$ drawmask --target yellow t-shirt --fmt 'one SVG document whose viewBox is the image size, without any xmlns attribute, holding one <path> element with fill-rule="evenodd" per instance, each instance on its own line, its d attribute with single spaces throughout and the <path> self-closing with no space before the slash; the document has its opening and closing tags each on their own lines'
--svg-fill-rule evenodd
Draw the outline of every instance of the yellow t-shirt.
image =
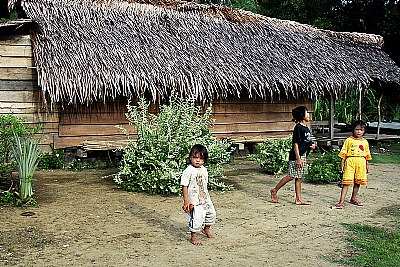
<svg viewBox="0 0 400 267">
<path fill-rule="evenodd" d="M 345 140 L 345 141 L 339 154 L 339 157 L 345 159 L 348 157 L 363 157 L 367 160 L 371 160 L 373 158 L 372 157 L 370 153 L 368 141 L 364 138 L 360 139 L 355 139 L 352 135 Z"/>
</svg>

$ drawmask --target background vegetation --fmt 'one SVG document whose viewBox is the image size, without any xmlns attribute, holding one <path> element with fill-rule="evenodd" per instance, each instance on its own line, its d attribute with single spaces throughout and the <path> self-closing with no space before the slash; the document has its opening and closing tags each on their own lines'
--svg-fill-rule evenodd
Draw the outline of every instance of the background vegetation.
<svg viewBox="0 0 400 267">
<path fill-rule="evenodd" d="M 25 120 L 10 114 L 6 115 L 0 115 L 0 203 L 16 202 L 17 204 L 21 204 L 29 202 L 34 203 L 31 199 L 31 195 L 33 194 L 32 181 L 32 177 L 33 173 L 31 173 L 32 167 L 25 164 L 28 159 L 24 159 L 26 153 L 16 153 L 16 151 L 21 151 L 25 149 L 25 144 L 32 144 L 34 135 L 39 131 L 39 128 L 33 128 L 27 124 L 25 124 Z M 21 184 L 22 180 L 17 183 L 13 180 L 12 172 L 17 171 L 21 174 L 21 170 L 29 170 L 31 176 Z M 30 150 L 35 153 L 37 148 L 36 146 Z M 22 194 L 22 191 L 29 192 L 29 194 Z"/>
<path fill-rule="evenodd" d="M 259 143 L 255 145 L 255 153 L 248 155 L 248 159 L 257 161 L 260 165 L 267 173 L 272 174 L 276 176 L 281 174 L 287 170 L 289 157 L 289 152 L 291 148 L 291 138 L 286 139 L 266 139 L 263 143 Z"/>
<path fill-rule="evenodd" d="M 194 99 L 179 98 L 173 94 L 169 104 L 162 105 L 158 114 L 154 115 L 148 112 L 149 105 L 143 98 L 139 101 L 138 106 L 128 106 L 127 120 L 136 127 L 137 135 L 137 140 L 124 149 L 120 170 L 115 176 L 114 180 L 128 191 L 142 191 L 154 194 L 181 194 L 180 178 L 183 171 L 188 165 L 189 151 L 194 144 L 202 144 L 208 149 L 209 155 L 208 161 L 205 165 L 209 173 L 209 189 L 221 190 L 230 188 L 217 178 L 223 176 L 222 165 L 230 161 L 231 150 L 229 140 L 220 140 L 210 134 L 209 128 L 212 127 L 211 106 L 203 114 L 201 108 L 196 106 Z"/>
</svg>

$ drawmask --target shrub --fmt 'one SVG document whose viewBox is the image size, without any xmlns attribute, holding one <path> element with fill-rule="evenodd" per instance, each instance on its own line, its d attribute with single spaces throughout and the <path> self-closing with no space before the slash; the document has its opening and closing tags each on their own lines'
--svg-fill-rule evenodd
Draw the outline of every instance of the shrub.
<svg viewBox="0 0 400 267">
<path fill-rule="evenodd" d="M 51 147 L 52 150 L 51 153 L 45 152 L 40 154 L 39 158 L 38 167 L 40 169 L 63 169 L 65 164 L 64 157 L 64 153 L 62 149 L 58 150 L 54 150 L 52 146 Z"/>
<path fill-rule="evenodd" d="M 130 124 L 135 125 L 137 132 L 137 141 L 131 141 L 125 149 L 119 171 L 114 177 L 114 181 L 129 191 L 141 191 L 160 194 L 177 194 L 181 193 L 180 184 L 180 176 L 188 164 L 188 155 L 192 146 L 197 143 L 203 144 L 209 151 L 209 160 L 205 166 L 209 173 L 209 189 L 221 190 L 230 188 L 216 178 L 223 176 L 222 164 L 229 162 L 232 150 L 228 149 L 231 144 L 226 140 L 219 140 L 210 133 L 209 129 L 212 125 L 211 114 L 211 108 L 207 109 L 202 116 L 200 108 L 195 106 L 194 98 L 186 99 L 172 95 L 169 105 L 161 106 L 159 114 L 155 115 L 148 113 L 149 104 L 142 98 L 136 106 L 128 105 L 127 118 Z M 125 128 L 119 127 L 126 133 Z"/>
<path fill-rule="evenodd" d="M 305 177 L 306 182 L 321 184 L 336 182 L 340 180 L 342 175 L 340 164 L 341 160 L 338 156 L 339 152 L 338 150 L 331 150 L 333 151 L 321 153 L 323 154 L 316 158 L 311 164 L 309 170 L 308 168 L 308 173 Z"/>
<path fill-rule="evenodd" d="M 257 161 L 260 165 L 264 169 L 271 174 L 277 175 L 281 174 L 288 166 L 289 152 L 291 148 L 291 137 L 286 139 L 268 139 L 263 142 L 258 144 L 255 146 L 256 152 L 255 154 L 248 155 L 248 159 Z"/>
</svg>

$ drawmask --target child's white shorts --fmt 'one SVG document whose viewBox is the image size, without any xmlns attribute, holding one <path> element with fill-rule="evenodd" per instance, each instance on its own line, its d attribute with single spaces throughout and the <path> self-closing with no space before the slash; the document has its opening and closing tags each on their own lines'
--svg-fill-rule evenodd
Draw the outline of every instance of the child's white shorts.
<svg viewBox="0 0 400 267">
<path fill-rule="evenodd" d="M 215 224 L 216 218 L 216 212 L 213 204 L 210 200 L 209 202 L 202 204 L 195 205 L 192 211 L 189 213 L 188 220 L 189 231 L 194 232 L 200 232 L 205 225 L 210 225 Z"/>
</svg>

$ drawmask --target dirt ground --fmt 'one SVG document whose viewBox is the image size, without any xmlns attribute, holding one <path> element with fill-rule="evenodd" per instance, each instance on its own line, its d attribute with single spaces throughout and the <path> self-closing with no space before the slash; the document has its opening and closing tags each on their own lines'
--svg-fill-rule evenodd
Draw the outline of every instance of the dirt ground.
<svg viewBox="0 0 400 267">
<path fill-rule="evenodd" d="M 338 200 L 340 188 L 335 185 L 315 185 L 303 183 L 303 197 L 313 203 L 309 206 L 295 206 L 294 201 L 294 183 L 287 184 L 280 192 L 281 204 L 270 203 L 269 190 L 280 180 L 262 172 L 257 163 L 237 158 L 226 168 L 227 182 L 233 184 L 235 189 L 226 193 L 212 192 L 211 196 L 217 210 L 217 223 L 212 229 L 217 238 L 211 239 L 199 236 L 204 245 L 197 247 L 190 243 L 186 226 L 187 216 L 181 211 L 182 199 L 176 196 L 166 197 L 121 191 L 110 179 L 101 178 L 111 170 L 86 170 L 81 172 L 61 171 L 39 171 L 35 173 L 37 184 L 35 197 L 38 202 L 37 206 L 29 208 L 0 207 L 0 265 L 11 266 L 185 266 L 314 266 L 340 266 L 334 261 L 348 258 L 353 252 L 346 241 L 348 234 L 341 223 L 359 223 L 387 227 L 394 226 L 396 218 L 388 215 L 400 209 L 398 179 L 400 165 L 391 164 L 371 164 L 368 187 L 361 187 L 359 198 L 366 204 L 363 208 L 348 204 L 343 211 L 329 208 Z M 26 211 L 34 212 L 34 216 L 21 216 Z"/>
</svg>

